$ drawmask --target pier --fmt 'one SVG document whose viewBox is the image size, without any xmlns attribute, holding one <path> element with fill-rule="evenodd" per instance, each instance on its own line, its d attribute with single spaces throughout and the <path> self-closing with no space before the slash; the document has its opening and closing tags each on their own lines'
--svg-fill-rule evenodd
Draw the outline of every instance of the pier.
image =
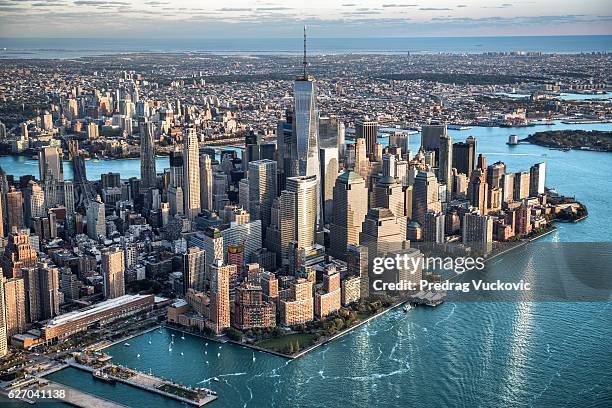
<svg viewBox="0 0 612 408">
<path fill-rule="evenodd" d="M 54 393 L 57 391 L 58 393 L 63 391 L 63 397 L 59 398 L 53 398 L 52 400 L 63 402 L 73 406 L 87 408 L 95 407 L 98 408 L 127 408 L 127 406 L 90 394 L 78 390 L 60 383 L 53 382 L 46 379 L 40 379 L 37 390 Z M 47 398 L 39 398 L 34 401 L 43 402 L 48 402 L 51 400 Z M 30 389 L 36 389 L 36 386 Z"/>
<path fill-rule="evenodd" d="M 194 406 L 200 407 L 217 399 L 216 393 L 210 390 L 202 388 L 195 389 L 169 381 L 158 378 L 154 376 L 112 364 L 108 364 L 101 368 L 97 369 L 72 360 L 67 363 L 72 367 L 89 372 L 93 375 L 95 371 L 107 372 L 106 373 L 110 379 L 138 388 L 154 393 Z M 107 371 L 114 369 L 117 373 L 115 376 Z M 89 405 L 93 407 L 98 405 Z"/>
</svg>

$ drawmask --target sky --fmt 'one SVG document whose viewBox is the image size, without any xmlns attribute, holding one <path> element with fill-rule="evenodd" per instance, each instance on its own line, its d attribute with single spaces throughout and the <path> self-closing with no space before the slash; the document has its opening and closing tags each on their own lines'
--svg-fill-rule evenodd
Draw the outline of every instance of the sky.
<svg viewBox="0 0 612 408">
<path fill-rule="evenodd" d="M 575 35 L 612 34 L 612 0 L 339 0 L 264 0 L 260 1 L 246 0 L 182 0 L 0 0 L 0 37 L 115 38 L 242 38 L 299 37 L 303 26 L 307 25 L 310 37 L 394 37 L 536 35 Z"/>
</svg>

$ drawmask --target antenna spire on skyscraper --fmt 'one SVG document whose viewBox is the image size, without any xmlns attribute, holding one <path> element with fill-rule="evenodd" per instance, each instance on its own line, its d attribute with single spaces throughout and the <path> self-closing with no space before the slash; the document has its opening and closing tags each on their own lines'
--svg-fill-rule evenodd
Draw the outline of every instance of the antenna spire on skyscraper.
<svg viewBox="0 0 612 408">
<path fill-rule="evenodd" d="M 303 63 L 304 75 L 304 79 L 307 79 L 307 69 L 306 50 L 306 28 L 304 25 L 304 48 Z"/>
</svg>

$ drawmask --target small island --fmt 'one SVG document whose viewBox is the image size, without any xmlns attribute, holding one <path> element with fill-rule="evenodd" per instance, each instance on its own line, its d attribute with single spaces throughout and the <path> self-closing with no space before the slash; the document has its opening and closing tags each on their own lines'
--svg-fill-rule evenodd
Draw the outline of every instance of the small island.
<svg viewBox="0 0 612 408">
<path fill-rule="evenodd" d="M 612 132 L 608 131 L 604 131 L 564 130 L 558 130 L 554 131 L 549 131 L 537 132 L 522 140 L 530 143 L 551 148 L 567 150 L 574 149 L 595 151 L 604 152 L 612 152 Z"/>
</svg>

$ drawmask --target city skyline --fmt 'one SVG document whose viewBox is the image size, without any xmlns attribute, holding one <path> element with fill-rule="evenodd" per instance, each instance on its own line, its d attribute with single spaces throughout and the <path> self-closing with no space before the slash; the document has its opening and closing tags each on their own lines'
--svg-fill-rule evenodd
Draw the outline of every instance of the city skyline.
<svg viewBox="0 0 612 408">
<path fill-rule="evenodd" d="M 395 2 L 380 0 L 359 0 L 314 1 L 305 6 L 295 1 L 282 2 L 258 1 L 234 1 L 224 6 L 209 7 L 201 2 L 168 0 L 150 1 L 80 0 L 1 0 L 0 5 L 0 37 L 95 38 L 120 39 L 127 35 L 133 38 L 295 38 L 299 36 L 296 26 L 308 25 L 310 37 L 409 37 L 555 35 L 597 35 L 612 34 L 610 8 L 605 0 L 590 0 L 577 4 L 569 0 L 553 1 L 500 0 L 493 2 L 474 0 L 450 0 Z M 157 24 L 153 36 L 150 29 L 152 22 Z M 363 35 L 373 31 L 375 35 Z"/>
</svg>

